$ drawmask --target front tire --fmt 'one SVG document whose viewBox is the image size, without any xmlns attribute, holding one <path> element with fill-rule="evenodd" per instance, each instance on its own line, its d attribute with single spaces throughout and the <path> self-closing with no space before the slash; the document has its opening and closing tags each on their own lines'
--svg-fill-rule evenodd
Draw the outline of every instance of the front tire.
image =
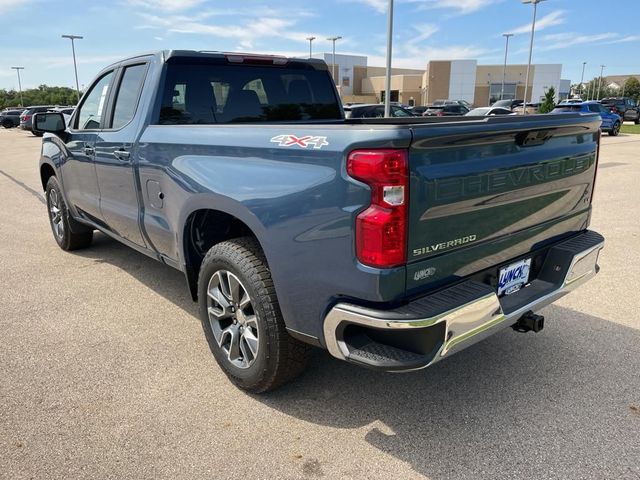
<svg viewBox="0 0 640 480">
<path fill-rule="evenodd" d="M 198 290 L 200 313 L 203 329 L 211 350 L 217 362 L 232 382 L 242 389 L 254 393 L 268 392 L 297 377 L 305 368 L 310 347 L 292 337 L 287 333 L 266 259 L 256 240 L 250 237 L 241 237 L 214 245 L 207 253 L 202 263 L 198 283 Z"/>
<path fill-rule="evenodd" d="M 70 251 L 88 247 L 91 244 L 93 236 L 93 230 L 75 221 L 70 215 L 67 207 L 59 184 L 56 177 L 52 176 L 48 180 L 45 193 L 46 197 L 46 201 L 50 224 L 54 238 L 60 247 L 66 251 Z"/>
<path fill-rule="evenodd" d="M 614 124 L 609 132 L 609 135 L 612 136 L 618 136 L 618 135 L 620 131 L 620 123 L 618 122 L 614 123 Z"/>
<path fill-rule="evenodd" d="M 7 119 L 6 119 L 2 121 L 2 126 L 6 129 L 12 128 L 14 126 L 12 121 Z"/>
</svg>

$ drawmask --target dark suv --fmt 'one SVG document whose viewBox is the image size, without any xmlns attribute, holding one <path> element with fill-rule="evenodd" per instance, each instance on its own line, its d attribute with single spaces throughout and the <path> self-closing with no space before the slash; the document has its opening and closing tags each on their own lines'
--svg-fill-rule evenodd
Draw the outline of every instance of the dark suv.
<svg viewBox="0 0 640 480">
<path fill-rule="evenodd" d="M 31 106 L 24 110 L 20 116 L 20 128 L 24 130 L 28 130 L 32 131 L 34 135 L 38 135 L 32 130 L 32 119 L 34 114 L 37 113 L 45 112 L 54 107 L 55 106 L 49 105 L 47 106 Z"/>
<path fill-rule="evenodd" d="M 636 125 L 640 123 L 640 108 L 633 99 L 626 97 L 611 97 L 602 99 L 601 104 L 606 107 L 611 109 L 612 113 L 616 113 L 622 117 L 623 121 L 633 121 Z"/>
<path fill-rule="evenodd" d="M 0 112 L 0 125 L 5 128 L 10 128 L 18 126 L 20 123 L 20 116 L 22 112 L 22 109 L 8 109 Z"/>
<path fill-rule="evenodd" d="M 436 106 L 431 106 L 421 115 L 426 116 L 460 116 L 464 115 L 469 112 L 468 108 L 464 106 L 459 104 L 455 105 L 451 104 Z"/>
</svg>

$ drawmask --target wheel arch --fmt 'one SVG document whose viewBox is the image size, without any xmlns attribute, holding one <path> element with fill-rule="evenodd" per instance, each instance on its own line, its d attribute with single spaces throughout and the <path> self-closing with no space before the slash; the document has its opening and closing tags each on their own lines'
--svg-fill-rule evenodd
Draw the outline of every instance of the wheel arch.
<svg viewBox="0 0 640 480">
<path fill-rule="evenodd" d="M 244 236 L 252 236 L 266 255 L 265 249 L 261 239 L 264 229 L 255 216 L 253 222 L 245 217 L 233 214 L 226 211 L 205 206 L 200 206 L 189 211 L 189 213 L 184 215 L 184 220 L 180 223 L 182 227 L 179 248 L 183 258 L 184 271 L 192 298 L 196 302 L 198 295 L 197 281 L 202 261 L 208 250 L 214 245 L 227 240 Z"/>
<path fill-rule="evenodd" d="M 54 166 L 45 159 L 42 159 L 40 163 L 40 177 L 43 190 L 46 190 L 47 183 L 50 177 L 57 176 Z"/>
</svg>

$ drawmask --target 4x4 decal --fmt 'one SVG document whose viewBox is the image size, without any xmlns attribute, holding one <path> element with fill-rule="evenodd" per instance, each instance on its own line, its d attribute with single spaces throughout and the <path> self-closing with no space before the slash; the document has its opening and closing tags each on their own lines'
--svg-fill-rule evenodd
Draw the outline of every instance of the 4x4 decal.
<svg viewBox="0 0 640 480">
<path fill-rule="evenodd" d="M 280 146 L 287 147 L 297 146 L 301 148 L 307 148 L 311 146 L 315 149 L 320 149 L 324 146 L 329 145 L 329 143 L 326 136 L 305 136 L 299 137 L 289 134 L 285 134 L 276 136 L 270 139 L 270 143 L 276 143 Z"/>
</svg>

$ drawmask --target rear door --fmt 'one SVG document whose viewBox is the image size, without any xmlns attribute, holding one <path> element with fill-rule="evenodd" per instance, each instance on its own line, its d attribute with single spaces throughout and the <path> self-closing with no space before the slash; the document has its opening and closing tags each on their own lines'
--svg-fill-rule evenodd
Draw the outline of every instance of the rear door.
<svg viewBox="0 0 640 480">
<path fill-rule="evenodd" d="M 569 234 L 586 228 L 590 213 L 590 202 L 595 171 L 600 118 L 594 115 L 572 115 L 568 114 L 533 117 L 485 117 L 472 121 L 414 126 L 410 157 L 410 198 L 407 285 L 409 291 L 433 283 L 448 281 L 494 266 Z"/>
<path fill-rule="evenodd" d="M 96 137 L 95 146 L 95 163 L 97 179 L 100 191 L 100 207 L 105 224 L 108 228 L 119 236 L 141 246 L 145 246 L 139 223 L 139 198 L 134 168 L 135 144 L 140 115 L 136 116 L 138 104 L 148 66 L 147 62 L 138 62 L 122 65 L 118 72 L 114 93 L 105 127 Z"/>
</svg>

